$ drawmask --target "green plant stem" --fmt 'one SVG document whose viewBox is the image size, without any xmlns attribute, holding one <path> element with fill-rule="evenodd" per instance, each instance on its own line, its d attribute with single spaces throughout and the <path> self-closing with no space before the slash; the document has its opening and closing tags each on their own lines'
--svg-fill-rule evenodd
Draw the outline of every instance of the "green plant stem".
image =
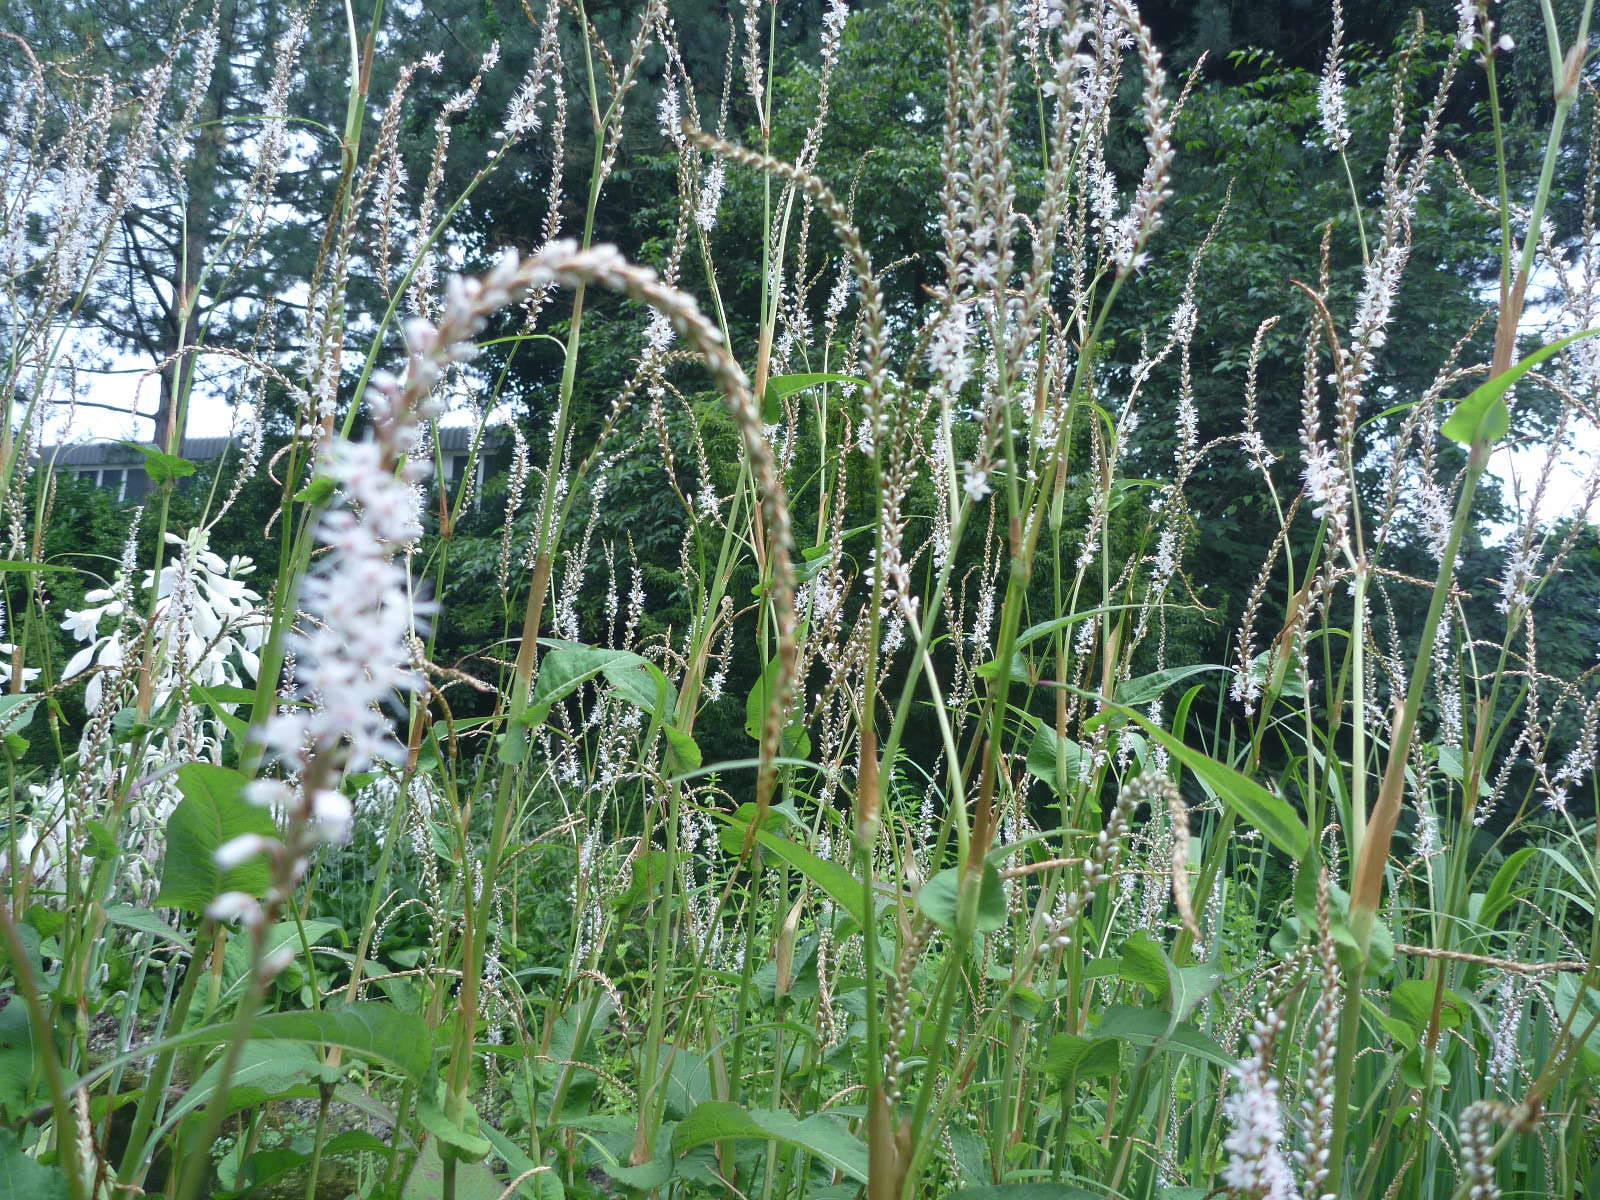
<svg viewBox="0 0 1600 1200">
<path fill-rule="evenodd" d="M 135 1186 L 141 1183 L 145 1173 L 149 1137 L 158 1110 L 164 1101 L 171 1079 L 178 1049 L 170 1047 L 159 1052 L 148 1077 L 146 1086 L 138 1101 L 118 1174 L 118 1180 L 122 1185 Z M 186 1023 L 200 979 L 207 974 L 205 965 L 216 945 L 216 924 L 206 919 L 195 942 L 167 1027 L 180 1034 Z"/>
</svg>

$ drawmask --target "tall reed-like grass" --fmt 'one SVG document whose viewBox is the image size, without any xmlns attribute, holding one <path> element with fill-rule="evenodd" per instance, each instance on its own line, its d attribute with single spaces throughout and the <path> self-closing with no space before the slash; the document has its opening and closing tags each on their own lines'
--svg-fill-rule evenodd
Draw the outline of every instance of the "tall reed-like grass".
<svg viewBox="0 0 1600 1200">
<path fill-rule="evenodd" d="M 1223 204 L 1163 321 L 1129 339 L 1117 315 L 1162 250 L 1182 114 L 1204 67 L 1171 68 L 1132 3 L 929 4 L 920 30 L 942 44 L 941 187 L 927 225 L 936 285 L 898 302 L 861 217 L 874 198 L 819 174 L 851 18 L 829 0 L 807 113 L 779 112 L 776 6 L 748 0 L 731 13 L 724 80 L 693 79 L 668 4 L 647 0 L 609 45 L 581 5 L 550 2 L 516 67 L 491 47 L 462 90 L 428 113 L 417 83 L 437 60 L 396 65 L 388 95 L 369 94 L 385 38 L 350 21 L 348 108 L 332 144 L 301 143 L 291 120 L 306 12 L 278 38 L 248 179 L 175 309 L 177 421 L 145 455 L 154 489 L 129 520 L 125 552 L 74 610 L 55 599 L 75 560 L 46 553 L 63 483 L 43 431 L 81 396 L 74 360 L 127 211 L 183 157 L 216 50 L 204 12 L 142 80 L 91 77 L 8 38 L 0 236 L 6 305 L 1 443 L 7 743 L 0 1166 L 16 1188 L 69 1197 L 256 1195 L 285 1183 L 308 1196 L 1183 1197 L 1589 1196 L 1600 1186 L 1595 671 L 1555 679 L 1540 667 L 1539 596 L 1593 540 L 1600 471 L 1589 453 L 1577 513 L 1553 515 L 1564 447 L 1595 432 L 1595 136 L 1568 136 L 1583 96 L 1590 5 L 1570 29 L 1543 5 L 1553 105 L 1538 179 L 1511 178 L 1497 72 L 1511 42 L 1468 0 L 1443 51 L 1419 24 L 1392 63 L 1392 118 L 1374 188 L 1358 187 L 1341 7 L 1317 95 L 1319 152 L 1344 158 L 1350 207 L 1259 328 L 1234 330 L 1238 412 L 1200 413 L 1206 260 L 1229 227 Z M 1424 195 L 1453 182 L 1439 149 L 1448 101 L 1471 71 L 1486 84 L 1498 185 L 1480 204 L 1483 246 L 1500 261 L 1489 362 L 1469 361 L 1476 329 L 1451 330 L 1431 386 L 1402 397 L 1380 384 L 1400 292 Z M 503 625 L 460 664 L 435 662 L 478 473 L 438 479 L 445 397 L 467 395 L 477 456 L 504 420 L 507 348 L 542 339 L 561 351 L 548 411 L 519 426 L 491 553 Z M 1278 522 L 1223 666 L 1177 657 L 1172 624 L 1197 609 L 1195 485 L 1226 455 L 1247 465 Z M 185 323 L 263 255 L 285 161 L 321 153 L 332 163 L 332 203 L 297 305 L 253 313 L 254 340 L 227 346 Z M 645 269 L 594 236 L 632 133 L 665 146 L 678 198 Z M 452 224 L 489 180 L 545 161 L 544 223 L 478 275 L 453 275 Z M 676 507 L 682 624 L 659 626 L 639 550 L 601 523 L 615 489 L 643 467 Z M 1528 503 L 1506 529 L 1503 577 L 1474 575 L 1484 479 L 1535 393 L 1552 405 Z M 203 358 L 233 370 L 238 459 L 179 505 L 183 417 Z M 1266 443 L 1259 370 L 1276 329 L 1302 345 L 1299 446 Z M 600 300 L 639 326 L 623 383 L 597 412 L 584 380 Z M 521 71 L 489 160 L 458 171 L 451 140 L 493 72 Z M 270 563 L 229 558 L 221 524 L 258 474 L 275 490 Z M 1535 349 L 1525 337 L 1533 285 L 1549 280 L 1565 337 Z M 742 703 L 748 752 L 707 762 L 705 724 Z M 734 196 L 759 214 L 747 263 L 717 259 Z M 427 133 L 427 175 L 407 182 L 402 131 Z M 1588 156 L 1582 196 L 1554 187 L 1563 155 Z M 293 436 L 268 448 L 269 397 L 293 407 Z M 1360 256 L 1354 296 L 1331 283 L 1334 252 Z M 730 313 L 739 268 L 754 275 L 752 309 Z M 57 629 L 82 647 L 58 669 Z"/>
</svg>

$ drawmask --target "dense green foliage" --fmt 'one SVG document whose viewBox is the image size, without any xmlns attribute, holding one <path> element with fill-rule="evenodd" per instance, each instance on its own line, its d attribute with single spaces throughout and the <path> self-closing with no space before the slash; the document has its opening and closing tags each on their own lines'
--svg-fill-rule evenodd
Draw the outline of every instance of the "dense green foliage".
<svg viewBox="0 0 1600 1200">
<path fill-rule="evenodd" d="M 1171 4 L 829 4 L 457 1 L 354 9 L 2 0 L 4 325 L 2 743 L 9 796 L 0 843 L 0 1181 L 45 1196 L 578 1197 L 989 1197 L 993 1200 L 1583 1196 L 1600 1193 L 1600 843 L 1595 826 L 1600 632 L 1596 363 L 1586 340 L 1540 349 L 1600 321 L 1594 208 L 1600 122 L 1587 64 L 1589 6 Z M 46 445 L 110 401 L 76 377 L 114 353 L 148 363 L 149 494 L 121 504 Z M 227 404 L 237 423 L 223 459 L 183 462 L 185 415 Z M 456 471 L 440 429 L 463 430 L 488 469 Z"/>
</svg>

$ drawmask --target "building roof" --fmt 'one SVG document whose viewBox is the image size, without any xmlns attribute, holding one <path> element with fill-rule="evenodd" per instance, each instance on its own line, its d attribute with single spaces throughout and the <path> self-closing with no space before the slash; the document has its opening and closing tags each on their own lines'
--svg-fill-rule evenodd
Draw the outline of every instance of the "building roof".
<svg viewBox="0 0 1600 1200">
<path fill-rule="evenodd" d="M 145 455 L 128 442 L 100 440 L 43 446 L 39 457 L 60 467 L 135 467 L 143 465 Z M 189 461 L 206 462 L 220 458 L 235 442 L 227 436 L 185 438 L 180 456 Z M 438 428 L 441 451 L 445 453 L 463 453 L 469 450 L 477 427 L 473 425 L 446 425 Z M 483 449 L 487 451 L 506 439 L 503 427 L 484 430 Z M 143 443 L 149 450 L 161 449 L 152 443 Z"/>
<path fill-rule="evenodd" d="M 44 446 L 39 457 L 60 466 L 86 467 L 91 466 L 141 466 L 146 456 L 131 443 L 114 441 L 94 441 Z M 185 438 L 180 457 L 193 461 L 210 461 L 221 457 L 233 441 L 225 436 Z M 153 443 L 144 443 L 149 450 L 160 450 Z"/>
</svg>

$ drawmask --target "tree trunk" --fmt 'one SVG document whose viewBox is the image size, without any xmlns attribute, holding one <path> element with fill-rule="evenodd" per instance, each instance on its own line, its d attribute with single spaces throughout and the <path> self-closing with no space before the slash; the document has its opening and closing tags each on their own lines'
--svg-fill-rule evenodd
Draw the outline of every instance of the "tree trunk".
<svg viewBox="0 0 1600 1200">
<path fill-rule="evenodd" d="M 213 239 L 212 214 L 216 206 L 222 155 L 229 129 L 223 123 L 234 84 L 231 62 L 237 30 L 238 13 L 236 0 L 229 0 L 220 7 L 216 63 L 197 117 L 194 152 L 183 173 L 187 186 L 184 203 L 183 256 L 173 264 L 174 301 L 166 326 L 167 338 L 162 357 L 170 359 L 160 376 L 160 402 L 155 418 L 154 442 L 171 454 L 181 454 L 187 419 L 187 403 L 195 375 L 197 332 L 206 312 L 194 298 Z"/>
</svg>

